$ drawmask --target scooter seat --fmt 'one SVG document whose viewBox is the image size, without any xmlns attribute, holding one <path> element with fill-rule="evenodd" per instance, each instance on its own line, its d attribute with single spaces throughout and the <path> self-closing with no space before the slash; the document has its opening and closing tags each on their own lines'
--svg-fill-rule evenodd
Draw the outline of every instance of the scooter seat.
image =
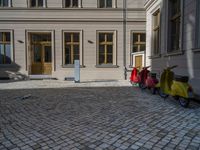
<svg viewBox="0 0 200 150">
<path fill-rule="evenodd" d="M 184 82 L 188 82 L 189 78 L 188 76 L 175 75 L 174 79 L 175 81 Z"/>
<path fill-rule="evenodd" d="M 150 77 L 155 78 L 156 78 L 156 73 L 150 73 Z"/>
</svg>

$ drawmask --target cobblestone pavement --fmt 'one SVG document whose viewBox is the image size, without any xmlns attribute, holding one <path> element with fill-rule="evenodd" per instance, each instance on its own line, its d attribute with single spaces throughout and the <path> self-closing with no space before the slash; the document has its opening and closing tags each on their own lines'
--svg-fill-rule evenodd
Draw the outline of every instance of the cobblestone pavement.
<svg viewBox="0 0 200 150">
<path fill-rule="evenodd" d="M 60 149 L 73 150 L 93 150 L 91 149 L 99 150 L 104 149 L 111 150 L 142 149 L 140 150 L 151 149 L 157 150 L 162 149 L 168 150 L 177 149 L 200 150 L 200 105 L 194 102 L 191 103 L 190 108 L 187 109 L 180 107 L 179 103 L 171 98 L 164 100 L 155 95 L 151 95 L 148 91 L 142 91 L 137 88 L 131 87 L 95 87 L 91 88 L 68 88 L 46 89 L 9 90 L 0 90 L 0 150 L 9 149 L 13 150 L 50 149 L 56 150 Z"/>
</svg>

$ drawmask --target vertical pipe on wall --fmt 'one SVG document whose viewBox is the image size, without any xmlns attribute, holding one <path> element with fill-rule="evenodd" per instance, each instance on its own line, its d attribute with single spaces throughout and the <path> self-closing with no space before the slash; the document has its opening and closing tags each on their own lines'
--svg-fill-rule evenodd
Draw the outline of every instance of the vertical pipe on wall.
<svg viewBox="0 0 200 150">
<path fill-rule="evenodd" d="M 123 59 L 124 73 L 124 79 L 127 80 L 127 76 L 126 61 L 126 30 L 127 18 L 126 14 L 127 10 L 127 4 L 126 0 L 123 0 L 123 56 L 124 54 Z"/>
<path fill-rule="evenodd" d="M 196 40 L 195 41 L 195 46 L 193 47 L 198 48 L 200 48 L 200 12 L 199 14 L 200 10 L 200 1 L 198 0 L 196 0 L 196 11 L 197 9 L 196 14 L 196 20 L 195 25 L 196 23 L 195 32 L 196 30 L 195 34 L 196 32 L 195 37 Z"/>
</svg>

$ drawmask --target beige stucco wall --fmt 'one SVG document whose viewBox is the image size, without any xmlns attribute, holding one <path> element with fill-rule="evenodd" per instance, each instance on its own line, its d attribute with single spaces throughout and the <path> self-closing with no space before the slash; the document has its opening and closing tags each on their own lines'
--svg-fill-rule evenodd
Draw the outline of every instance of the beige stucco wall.
<svg viewBox="0 0 200 150">
<path fill-rule="evenodd" d="M 126 0 L 127 2 L 127 7 L 130 8 L 143 8 L 144 6 L 144 1 L 146 0 Z M 82 7 L 85 8 L 97 8 L 97 6 L 98 0 L 82 0 Z M 47 7 L 49 8 L 62 7 L 62 4 L 63 0 L 47 0 Z M 22 7 L 26 8 L 27 6 L 28 0 L 13 0 L 12 3 L 13 6 L 16 7 Z M 119 8 L 123 8 L 123 0 L 113 0 L 113 3 L 115 3 L 118 9 Z"/>
<path fill-rule="evenodd" d="M 13 8 L 0 8 L 0 30 L 12 30 L 14 36 L 13 40 L 14 46 L 14 63 L 19 66 L 19 72 L 28 75 L 29 73 L 30 63 L 28 47 L 27 32 L 44 31 L 52 32 L 54 38 L 53 41 L 53 69 L 52 76 L 62 80 L 66 77 L 73 77 L 74 72 L 74 68 L 66 68 L 62 66 L 63 53 L 62 38 L 62 31 L 82 31 L 83 62 L 84 67 L 81 70 L 81 80 L 85 80 L 124 79 L 123 48 L 123 12 L 122 10 L 123 4 L 121 0 L 116 1 L 117 8 L 113 9 L 97 9 L 97 2 L 92 0 L 82 0 L 82 8 L 71 9 L 61 8 L 62 4 L 61 0 L 57 1 L 49 0 L 47 4 L 48 8 L 32 9 L 27 8 L 26 4 L 27 0 L 19 0 L 17 1 L 13 1 Z M 115 31 L 116 35 L 116 49 L 117 55 L 116 59 L 118 68 L 96 68 L 97 35 L 97 31 Z M 126 40 L 126 66 L 129 67 L 130 63 L 130 41 L 131 31 L 145 31 L 145 12 L 140 0 L 138 0 L 133 2 L 131 9 L 128 9 L 127 15 Z M 0 73 L 6 70 L 10 70 L 11 67 L 4 66 L 0 68 Z M 131 6 L 131 1 L 126 2 Z M 91 44 L 88 40 L 93 42 Z"/>
</svg>

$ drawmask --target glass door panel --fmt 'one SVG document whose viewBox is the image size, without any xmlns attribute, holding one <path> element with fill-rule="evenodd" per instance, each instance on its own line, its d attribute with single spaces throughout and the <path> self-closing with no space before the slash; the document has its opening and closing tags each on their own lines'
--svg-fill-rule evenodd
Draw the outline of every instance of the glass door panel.
<svg viewBox="0 0 200 150">
<path fill-rule="evenodd" d="M 44 63 L 51 63 L 52 59 L 51 48 L 51 46 L 44 46 Z"/>
<path fill-rule="evenodd" d="M 35 63 L 42 63 L 42 49 L 41 45 L 34 45 L 33 48 L 33 54 L 34 60 L 33 58 L 34 62 Z"/>
<path fill-rule="evenodd" d="M 10 44 L 6 44 L 5 47 L 5 53 L 6 51 L 5 58 L 6 64 L 11 64 L 11 48 Z"/>
<path fill-rule="evenodd" d="M 0 64 L 4 64 L 4 45 L 2 44 L 0 44 Z"/>
<path fill-rule="evenodd" d="M 52 70 L 52 57 L 51 46 L 47 45 L 43 45 L 43 74 L 47 75 L 50 74 L 51 74 Z"/>
</svg>

